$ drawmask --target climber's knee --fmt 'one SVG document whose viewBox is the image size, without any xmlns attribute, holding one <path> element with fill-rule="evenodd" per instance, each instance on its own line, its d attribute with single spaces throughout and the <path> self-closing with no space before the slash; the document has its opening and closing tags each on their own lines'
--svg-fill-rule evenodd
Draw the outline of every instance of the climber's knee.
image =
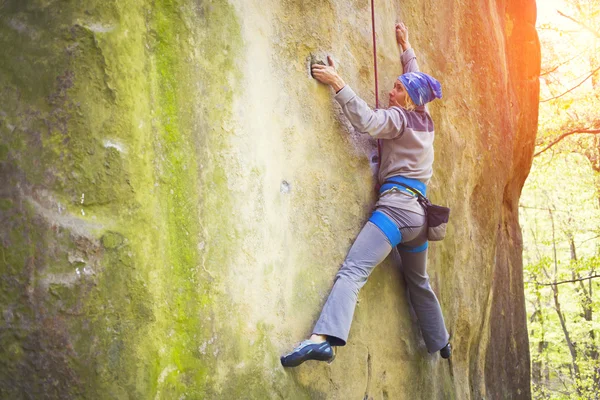
<svg viewBox="0 0 600 400">
<path fill-rule="evenodd" d="M 356 265 L 351 265 L 344 263 L 336 275 L 335 280 L 342 279 L 353 284 L 361 286 L 368 280 L 369 272 L 366 268 L 360 267 Z"/>
</svg>

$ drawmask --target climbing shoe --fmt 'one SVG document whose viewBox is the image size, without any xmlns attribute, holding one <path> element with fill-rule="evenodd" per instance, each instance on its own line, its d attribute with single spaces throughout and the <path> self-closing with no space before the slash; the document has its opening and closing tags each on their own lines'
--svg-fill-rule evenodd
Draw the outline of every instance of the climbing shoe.
<svg viewBox="0 0 600 400">
<path fill-rule="evenodd" d="M 308 360 L 326 361 L 330 363 L 334 360 L 335 356 L 333 349 L 327 341 L 320 343 L 316 343 L 309 340 L 304 340 L 291 352 L 285 355 L 280 358 L 282 366 L 287 367 L 295 367 Z"/>
<path fill-rule="evenodd" d="M 447 345 L 440 350 L 440 356 L 445 359 L 448 359 L 451 355 L 451 346 L 449 342 Z"/>
</svg>

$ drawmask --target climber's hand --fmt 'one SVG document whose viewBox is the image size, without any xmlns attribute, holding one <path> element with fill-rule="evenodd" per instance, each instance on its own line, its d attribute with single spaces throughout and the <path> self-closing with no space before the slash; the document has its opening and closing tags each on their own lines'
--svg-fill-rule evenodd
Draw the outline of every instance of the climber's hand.
<svg viewBox="0 0 600 400">
<path fill-rule="evenodd" d="M 327 60 L 329 65 L 312 64 L 312 76 L 320 82 L 329 85 L 337 92 L 342 89 L 346 85 L 342 79 L 338 74 L 335 68 L 332 58 L 328 55 Z"/>
<path fill-rule="evenodd" d="M 395 28 L 396 38 L 398 45 L 402 47 L 403 51 L 405 51 L 409 48 L 411 47 L 411 46 L 408 39 L 408 30 L 404 23 L 400 22 L 395 24 Z"/>
</svg>

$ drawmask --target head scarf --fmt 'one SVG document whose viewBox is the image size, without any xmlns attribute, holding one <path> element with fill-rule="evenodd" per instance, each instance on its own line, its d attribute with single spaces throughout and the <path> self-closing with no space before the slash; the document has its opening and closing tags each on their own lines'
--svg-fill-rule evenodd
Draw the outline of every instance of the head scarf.
<svg viewBox="0 0 600 400">
<path fill-rule="evenodd" d="M 423 105 L 437 98 L 441 98 L 442 96 L 441 84 L 434 78 L 422 72 L 409 72 L 398 77 L 406 89 L 410 97 L 417 106 Z"/>
</svg>

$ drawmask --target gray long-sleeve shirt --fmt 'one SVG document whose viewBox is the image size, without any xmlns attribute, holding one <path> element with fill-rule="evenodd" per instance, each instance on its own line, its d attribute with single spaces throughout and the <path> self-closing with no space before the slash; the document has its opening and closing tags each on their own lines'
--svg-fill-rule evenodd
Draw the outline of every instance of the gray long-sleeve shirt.
<svg viewBox="0 0 600 400">
<path fill-rule="evenodd" d="M 426 106 L 419 106 L 413 111 L 408 111 L 400 107 L 391 107 L 387 109 L 377 109 L 373 110 L 347 85 L 335 95 L 345 115 L 358 131 L 368 133 L 374 138 L 381 139 L 380 169 L 378 179 L 382 184 L 387 178 L 398 175 L 419 180 L 427 184 L 432 175 L 432 166 L 434 158 L 433 142 L 434 138 L 434 125 Z M 420 71 L 412 48 L 402 53 L 401 58 L 404 73 Z"/>
</svg>

